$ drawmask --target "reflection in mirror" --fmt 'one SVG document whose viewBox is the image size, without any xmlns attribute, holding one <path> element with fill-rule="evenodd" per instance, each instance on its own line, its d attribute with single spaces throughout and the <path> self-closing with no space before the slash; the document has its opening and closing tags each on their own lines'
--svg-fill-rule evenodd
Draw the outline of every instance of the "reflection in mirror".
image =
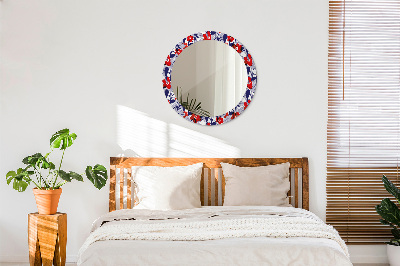
<svg viewBox="0 0 400 266">
<path fill-rule="evenodd" d="M 197 42 L 185 49 L 175 61 L 171 74 L 171 86 L 178 100 L 183 107 L 189 111 L 198 115 L 210 117 L 224 114 L 234 108 L 241 100 L 245 94 L 248 79 L 246 67 L 242 57 L 231 47 L 222 42 L 211 40 L 204 40 L 206 41 Z"/>
</svg>

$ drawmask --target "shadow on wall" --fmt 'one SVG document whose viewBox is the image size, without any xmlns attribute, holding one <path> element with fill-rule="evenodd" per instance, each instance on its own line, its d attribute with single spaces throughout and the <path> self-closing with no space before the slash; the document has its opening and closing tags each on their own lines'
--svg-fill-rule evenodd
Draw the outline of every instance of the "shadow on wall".
<svg viewBox="0 0 400 266">
<path fill-rule="evenodd" d="M 228 157 L 232 157 L 236 158 L 240 157 L 240 150 L 237 148 L 228 144 L 224 141 L 174 124 L 170 124 L 150 117 L 146 114 L 135 110 L 125 106 L 117 105 L 117 143 L 123 152 L 117 156 L 136 157 Z"/>
</svg>

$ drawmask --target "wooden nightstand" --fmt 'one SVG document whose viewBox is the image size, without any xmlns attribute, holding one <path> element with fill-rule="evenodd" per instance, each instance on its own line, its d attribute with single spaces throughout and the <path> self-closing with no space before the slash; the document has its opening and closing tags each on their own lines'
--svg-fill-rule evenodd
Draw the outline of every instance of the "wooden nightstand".
<svg viewBox="0 0 400 266">
<path fill-rule="evenodd" d="M 43 215 L 36 213 L 32 213 L 28 215 L 28 232 L 29 254 L 30 266 L 44 265 L 55 265 L 65 265 L 66 257 L 67 229 L 67 214 L 63 213 L 57 213 L 53 215 Z"/>
</svg>

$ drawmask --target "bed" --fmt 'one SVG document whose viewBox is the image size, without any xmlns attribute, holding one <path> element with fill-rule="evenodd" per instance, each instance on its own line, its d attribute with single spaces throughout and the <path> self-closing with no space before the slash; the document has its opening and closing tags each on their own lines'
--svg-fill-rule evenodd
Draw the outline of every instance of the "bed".
<svg viewBox="0 0 400 266">
<path fill-rule="evenodd" d="M 309 211 L 308 184 L 308 158 L 132 158 L 110 157 L 110 176 L 109 213 L 100 217 L 94 222 L 89 236 L 80 250 L 78 258 L 78 265 L 328 265 L 351 265 L 347 248 L 335 229 L 322 221 L 315 215 Z M 164 211 L 132 208 L 138 204 L 134 188 L 135 182 L 135 167 L 150 166 L 159 166 L 166 167 L 191 165 L 203 162 L 200 184 L 200 199 L 202 207 L 189 209 Z M 226 181 L 220 163 L 226 163 L 243 167 L 255 167 L 281 164 L 290 162 L 289 176 L 290 186 L 288 196 L 291 207 L 263 206 L 224 206 Z"/>
</svg>

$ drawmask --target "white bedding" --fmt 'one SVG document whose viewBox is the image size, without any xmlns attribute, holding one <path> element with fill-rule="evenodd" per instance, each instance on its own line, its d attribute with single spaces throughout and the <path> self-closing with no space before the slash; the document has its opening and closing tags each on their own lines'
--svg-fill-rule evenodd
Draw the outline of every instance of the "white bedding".
<svg viewBox="0 0 400 266">
<path fill-rule="evenodd" d="M 324 223 L 312 213 L 304 210 L 290 207 L 223 207 L 219 206 L 176 211 L 124 210 L 109 213 L 97 219 L 93 225 L 92 232 L 80 250 L 78 265 L 234 265 L 351 265 L 348 255 L 347 248 L 334 229 Z"/>
</svg>

